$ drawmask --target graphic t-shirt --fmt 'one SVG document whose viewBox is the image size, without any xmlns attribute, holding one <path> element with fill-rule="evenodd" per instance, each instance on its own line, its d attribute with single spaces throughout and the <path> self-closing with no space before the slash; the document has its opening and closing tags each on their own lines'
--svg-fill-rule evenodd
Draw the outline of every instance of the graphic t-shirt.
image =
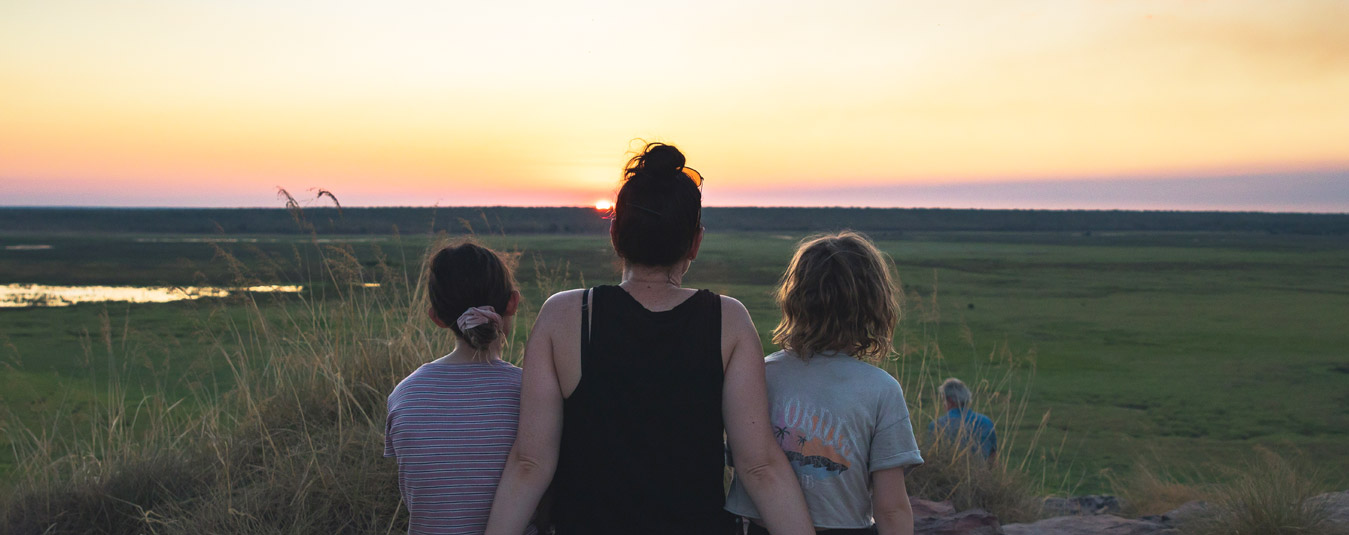
<svg viewBox="0 0 1349 535">
<path fill-rule="evenodd" d="M 781 351 L 766 357 L 766 376 L 773 434 L 795 471 L 804 493 L 811 517 L 817 528 L 864 528 L 873 525 L 870 475 L 873 471 L 922 464 L 922 460 L 912 429 L 900 384 L 887 372 L 843 353 L 817 353 L 807 362 L 790 351 Z M 729 512 L 752 518 L 762 518 L 737 477 L 732 483 L 725 507 Z"/>
</svg>

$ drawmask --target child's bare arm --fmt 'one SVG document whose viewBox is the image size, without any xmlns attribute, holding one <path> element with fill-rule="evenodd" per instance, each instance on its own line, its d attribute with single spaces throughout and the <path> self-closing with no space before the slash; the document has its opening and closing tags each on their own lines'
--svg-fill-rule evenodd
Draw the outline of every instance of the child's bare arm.
<svg viewBox="0 0 1349 535">
<path fill-rule="evenodd" d="M 871 474 L 873 489 L 873 513 L 880 535 L 912 535 L 914 528 L 913 515 L 905 485 L 904 466 L 875 471 Z"/>
</svg>

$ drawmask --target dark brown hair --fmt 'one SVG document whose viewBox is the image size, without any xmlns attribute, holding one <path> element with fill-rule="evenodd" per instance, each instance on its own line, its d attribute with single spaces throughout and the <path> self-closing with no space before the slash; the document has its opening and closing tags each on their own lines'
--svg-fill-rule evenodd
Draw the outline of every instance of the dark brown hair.
<svg viewBox="0 0 1349 535">
<path fill-rule="evenodd" d="M 808 237 L 801 243 L 783 276 L 775 297 L 783 313 L 782 320 L 772 333 L 774 342 L 806 359 L 821 351 L 839 351 L 861 358 L 882 358 L 892 351 L 893 332 L 901 311 L 896 296 L 897 286 L 890 272 L 890 262 L 866 237 L 855 232 L 845 231 L 837 234 Z"/>
<path fill-rule="evenodd" d="M 471 307 L 491 306 L 495 312 L 504 316 L 509 302 L 516 287 L 510 268 L 500 255 L 492 250 L 472 242 L 464 242 L 445 246 L 432 255 L 429 264 L 428 282 L 429 298 L 433 310 L 438 319 L 475 349 L 484 349 L 503 334 L 503 325 L 495 322 L 475 327 L 465 332 L 458 328 L 457 319 Z"/>
<path fill-rule="evenodd" d="M 623 184 L 619 191 L 612 215 L 612 241 L 614 249 L 623 260 L 639 265 L 656 266 L 673 265 L 688 254 L 701 227 L 701 174 L 685 166 L 686 158 L 675 146 L 661 143 L 647 143 L 641 152 L 633 156 L 625 167 Z"/>
</svg>

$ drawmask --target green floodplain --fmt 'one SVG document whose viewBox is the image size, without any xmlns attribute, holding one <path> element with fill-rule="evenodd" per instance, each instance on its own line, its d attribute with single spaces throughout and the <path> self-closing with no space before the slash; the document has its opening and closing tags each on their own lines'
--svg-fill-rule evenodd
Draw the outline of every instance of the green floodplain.
<svg viewBox="0 0 1349 535">
<path fill-rule="evenodd" d="M 1049 490 L 1078 493 L 1109 492 L 1109 476 L 1126 474 L 1141 462 L 1193 478 L 1243 461 L 1259 446 L 1314 464 L 1341 486 L 1349 467 L 1349 235 L 1202 231 L 877 231 L 870 234 L 893 259 L 906 293 L 915 298 L 906 314 L 922 314 L 942 350 L 933 375 L 997 381 L 1014 374 L 1026 404 L 1022 419 L 999 422 L 1015 457 L 1029 455 Z M 228 366 L 214 360 L 202 329 L 229 316 L 199 300 L 168 303 L 93 303 L 51 308 L 0 308 L 0 396 L 5 437 L 20 433 L 79 434 L 83 416 L 106 401 L 109 375 L 128 387 L 121 402 L 136 404 L 147 394 L 184 398 L 228 390 Z M 434 236 L 427 234 L 316 234 L 248 234 L 185 234 L 107 231 L 79 232 L 64 230 L 0 230 L 0 245 L 51 245 L 47 248 L 0 250 L 0 284 L 101 285 L 224 285 L 241 269 L 261 283 L 309 284 L 322 278 L 321 268 L 285 268 L 313 248 L 346 243 L 362 264 L 413 273 Z M 739 297 L 752 313 L 768 350 L 778 315 L 770 293 L 804 231 L 712 231 L 684 283 Z M 518 277 L 532 312 L 546 296 L 541 289 L 617 283 L 616 262 L 603 233 L 494 233 L 489 222 L 474 229 L 481 242 L 520 254 Z M 0 438 L 0 475 L 15 469 L 8 439 Z M 295 304 L 292 296 L 260 299 L 277 312 Z M 935 403 L 926 403 L 925 414 L 914 414 L 916 428 L 932 418 Z M 218 247 L 244 263 L 238 266 L 218 254 Z M 903 383 L 909 395 L 930 390 Z M 310 284 L 311 295 L 325 291 L 322 282 Z M 891 370 L 918 364 L 892 360 Z"/>
</svg>

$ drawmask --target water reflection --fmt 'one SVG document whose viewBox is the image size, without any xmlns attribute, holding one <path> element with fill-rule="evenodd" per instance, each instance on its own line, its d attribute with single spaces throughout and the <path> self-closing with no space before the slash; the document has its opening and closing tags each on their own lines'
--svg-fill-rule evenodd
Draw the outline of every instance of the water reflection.
<svg viewBox="0 0 1349 535">
<path fill-rule="evenodd" d="M 310 241 L 317 243 L 368 243 L 390 241 L 385 237 L 354 237 L 332 238 L 250 238 L 216 237 L 143 237 L 135 238 L 134 241 L 140 243 L 272 243 Z"/>
<path fill-rule="evenodd" d="M 160 303 L 208 297 L 223 297 L 235 292 L 274 292 L 293 293 L 301 291 L 301 285 L 268 285 L 239 288 L 195 287 L 146 287 L 124 286 L 59 286 L 28 284 L 8 284 L 0 287 L 0 308 L 31 307 L 57 307 L 89 302 L 109 302 Z"/>
<path fill-rule="evenodd" d="M 159 238 L 146 238 L 142 237 L 133 239 L 138 243 L 257 243 L 261 240 L 257 238 L 235 238 L 213 237 L 181 237 Z M 270 243 L 278 241 L 275 239 L 262 240 Z"/>
</svg>

